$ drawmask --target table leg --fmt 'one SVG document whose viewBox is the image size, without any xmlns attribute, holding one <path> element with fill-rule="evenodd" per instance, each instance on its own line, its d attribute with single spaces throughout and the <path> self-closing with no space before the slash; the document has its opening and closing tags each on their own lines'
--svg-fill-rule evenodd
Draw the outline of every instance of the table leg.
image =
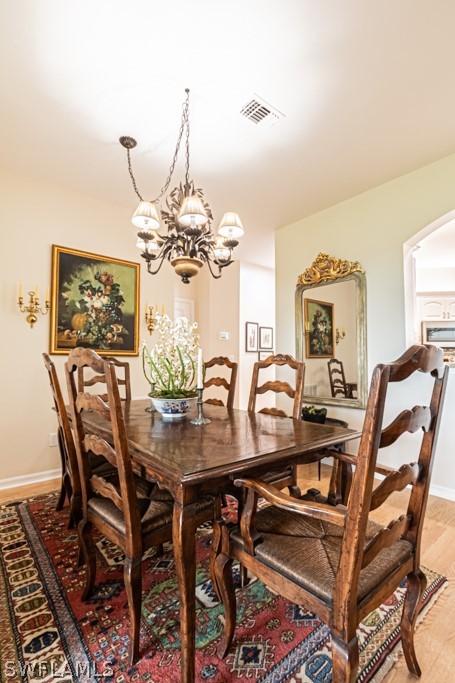
<svg viewBox="0 0 455 683">
<path fill-rule="evenodd" d="M 183 506 L 175 501 L 173 516 L 173 545 L 176 570 L 180 596 L 180 626 L 181 648 L 181 683 L 194 683 L 195 679 L 195 535 L 196 531 L 193 521 L 194 517 L 191 513 L 191 506 Z"/>
</svg>

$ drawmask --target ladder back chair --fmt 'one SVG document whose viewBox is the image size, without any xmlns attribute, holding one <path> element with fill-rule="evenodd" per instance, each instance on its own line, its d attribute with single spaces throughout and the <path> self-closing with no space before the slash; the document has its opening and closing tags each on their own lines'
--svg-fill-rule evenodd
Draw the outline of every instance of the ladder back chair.
<svg viewBox="0 0 455 683">
<path fill-rule="evenodd" d="M 110 362 L 114 364 L 118 371 L 123 372 L 123 378 L 117 378 L 118 385 L 124 388 L 124 395 L 121 399 L 127 402 L 131 401 L 131 392 L 130 369 L 129 363 L 126 361 L 120 361 L 113 357 L 109 357 Z M 87 375 L 90 368 L 84 367 L 78 368 L 78 391 L 83 392 L 85 387 L 91 387 L 99 383 L 106 384 L 106 380 L 103 372 L 91 372 L 89 378 Z M 106 400 L 108 394 L 101 394 L 101 398 Z"/>
<path fill-rule="evenodd" d="M 248 412 L 255 412 L 257 396 L 264 394 L 270 391 L 276 393 L 284 393 L 293 400 L 292 418 L 301 420 L 301 415 L 304 381 L 304 373 L 305 367 L 304 363 L 295 359 L 289 355 L 278 354 L 272 355 L 261 361 L 255 362 L 253 369 L 248 408 Z M 291 494 L 298 498 L 302 495 L 297 485 L 297 466 L 291 466 L 280 472 L 272 472 L 261 476 L 262 480 L 279 488 L 288 488 Z M 261 370 L 266 369 L 273 366 L 281 367 L 286 366 L 295 371 L 295 389 L 287 382 L 276 380 L 267 381 L 259 386 L 259 375 Z M 280 417 L 290 417 L 284 410 L 274 407 L 264 407 L 257 412 Z"/>
<path fill-rule="evenodd" d="M 256 402 L 257 395 L 263 394 L 270 391 L 276 393 L 284 393 L 293 400 L 292 418 L 297 419 L 301 419 L 301 413 L 304 379 L 304 363 L 295 359 L 289 355 L 278 354 L 270 356 L 264 360 L 255 362 L 253 370 L 248 407 L 249 412 L 255 412 Z M 265 369 L 272 366 L 287 366 L 294 370 L 296 375 L 296 382 L 295 389 L 287 382 L 276 380 L 268 381 L 258 386 L 260 369 Z M 263 408 L 257 412 L 284 417 L 288 417 L 287 413 L 283 410 L 273 407 L 271 408 Z"/>
<path fill-rule="evenodd" d="M 215 398 L 207 398 L 204 403 L 220 406 L 226 405 L 228 409 L 232 409 L 234 401 L 238 368 L 238 364 L 226 357 L 220 356 L 219 357 L 215 357 L 204 363 L 204 370 L 206 371 L 215 366 L 225 366 L 231 371 L 229 382 L 225 377 L 213 376 L 204 380 L 204 388 L 208 388 L 212 386 L 218 387 L 222 387 L 228 391 L 226 404 L 221 399 Z"/>
<path fill-rule="evenodd" d="M 341 397 L 346 398 L 347 396 L 347 391 L 346 382 L 343 363 L 334 357 L 327 362 L 331 393 L 333 398 Z"/>
<path fill-rule="evenodd" d="M 75 445 L 68 414 L 55 366 L 48 354 L 42 353 L 44 362 L 49 378 L 54 401 L 54 405 L 58 421 L 58 441 L 62 465 L 62 486 L 56 510 L 62 510 L 66 497 L 70 505 L 69 527 L 77 526 L 82 517 L 82 493 L 79 468 Z M 93 473 L 104 474 L 108 473 L 111 468 L 104 458 L 100 457 L 91 451 L 88 455 L 88 461 L 90 469 Z"/>
<path fill-rule="evenodd" d="M 129 451 L 123 411 L 128 408 L 122 405 L 114 364 L 109 360 L 103 360 L 94 351 L 87 349 L 76 349 L 70 353 L 66 366 L 66 373 L 77 455 L 81 480 L 83 508 L 83 516 L 78 526 L 78 530 L 86 567 L 86 581 L 82 599 L 87 600 L 93 592 L 96 575 L 96 551 L 92 533 L 93 526 L 125 553 L 124 576 L 130 619 L 129 661 L 131 665 L 138 660 L 139 652 L 142 577 L 141 566 L 143 553 L 149 548 L 155 546 L 159 549 L 164 542 L 172 539 L 173 500 L 151 498 L 149 485 L 145 480 L 135 475 Z M 77 391 L 75 376 L 77 369 L 86 367 L 104 375 L 107 385 L 108 404 L 98 395 Z M 113 444 L 87 430 L 83 420 L 84 411 L 92 411 L 111 424 Z M 105 459 L 114 471 L 114 475 L 104 476 L 90 472 L 87 455 L 90 451 Z M 204 522 L 213 516 L 213 500 L 201 500 L 198 512 Z"/>
<path fill-rule="evenodd" d="M 420 563 L 421 538 L 432 468 L 449 368 L 444 366 L 442 350 L 430 345 L 417 345 L 410 348 L 395 362 L 378 365 L 373 371 L 364 425 L 357 456 L 340 453 L 334 455 L 356 466 L 347 507 L 296 500 L 260 481 L 238 479 L 235 483 L 247 491 L 247 499 L 239 526 L 231 531 L 221 518 L 215 524 L 212 573 L 225 607 L 223 655 L 229 650 L 235 627 L 235 595 L 232 582 L 231 567 L 233 559 L 238 560 L 276 592 L 295 603 L 304 604 L 330 626 L 332 638 L 333 683 L 354 683 L 357 678 L 359 656 L 356 630 L 361 620 L 394 592 L 402 580 L 407 577 L 407 590 L 401 621 L 401 637 L 408 670 L 417 677 L 421 674 L 414 648 L 414 628 L 426 582 Z M 417 405 L 400 413 L 386 428 L 382 427 L 388 383 L 404 381 L 417 371 L 431 375 L 433 379 L 431 399 L 428 406 Z M 422 436 L 418 461 L 395 470 L 376 466 L 378 450 L 392 444 L 405 432 L 420 431 Z M 407 511 L 384 527 L 369 520 L 369 512 L 381 506 L 392 492 L 404 490 L 409 484 L 411 488 Z M 375 469 L 387 475 L 374 489 Z M 257 511 L 258 496 L 271 503 L 269 507 Z"/>
<path fill-rule="evenodd" d="M 44 364 L 48 374 L 58 425 L 57 437 L 62 469 L 61 487 L 56 509 L 58 511 L 62 510 L 67 499 L 70 507 L 69 528 L 77 524 L 81 517 L 81 492 L 76 453 L 72 434 L 65 403 L 55 365 L 47 353 L 42 353 Z"/>
</svg>

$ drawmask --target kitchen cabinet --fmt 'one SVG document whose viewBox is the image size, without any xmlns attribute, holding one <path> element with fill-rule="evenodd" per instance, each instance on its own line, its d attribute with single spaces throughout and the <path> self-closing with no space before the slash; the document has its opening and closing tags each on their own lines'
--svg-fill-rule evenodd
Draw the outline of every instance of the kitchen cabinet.
<svg viewBox="0 0 455 683">
<path fill-rule="evenodd" d="M 419 301 L 419 311 L 421 320 L 433 320 L 437 321 L 441 320 L 455 320 L 455 296 L 437 296 L 433 297 L 429 296 L 418 297 Z"/>
</svg>

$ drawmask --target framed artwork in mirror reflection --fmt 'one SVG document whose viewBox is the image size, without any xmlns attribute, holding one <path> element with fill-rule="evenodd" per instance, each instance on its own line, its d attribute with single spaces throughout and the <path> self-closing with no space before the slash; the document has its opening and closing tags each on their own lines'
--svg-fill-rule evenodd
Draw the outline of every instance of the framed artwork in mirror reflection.
<svg viewBox="0 0 455 683">
<path fill-rule="evenodd" d="M 305 350 L 305 354 L 307 358 L 333 358 L 335 345 L 334 310 L 334 304 L 332 303 L 309 299 L 304 299 Z"/>
</svg>

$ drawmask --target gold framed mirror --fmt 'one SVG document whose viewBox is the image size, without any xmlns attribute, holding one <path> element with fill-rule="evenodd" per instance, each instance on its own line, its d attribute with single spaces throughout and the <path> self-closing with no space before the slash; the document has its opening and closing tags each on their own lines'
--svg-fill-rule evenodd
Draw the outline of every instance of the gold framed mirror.
<svg viewBox="0 0 455 683">
<path fill-rule="evenodd" d="M 304 402 L 358 408 L 365 408 L 367 395 L 366 299 L 366 279 L 364 270 L 359 263 L 340 259 L 321 252 L 312 263 L 298 278 L 295 295 L 296 358 L 305 362 Z"/>
</svg>

